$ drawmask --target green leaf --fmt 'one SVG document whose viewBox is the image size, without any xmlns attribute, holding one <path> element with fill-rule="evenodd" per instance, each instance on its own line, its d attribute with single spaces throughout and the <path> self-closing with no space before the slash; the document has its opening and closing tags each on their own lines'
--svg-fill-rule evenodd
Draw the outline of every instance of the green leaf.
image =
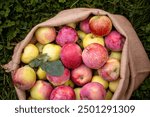
<svg viewBox="0 0 150 117">
<path fill-rule="evenodd" d="M 47 61 L 49 58 L 49 57 L 46 53 L 41 55 L 37 58 L 37 59 L 42 61 L 43 63 Z"/>
<path fill-rule="evenodd" d="M 67 1 L 65 0 L 59 0 L 59 3 L 65 3 Z"/>
<path fill-rule="evenodd" d="M 43 55 L 39 55 L 36 59 L 33 60 L 28 64 L 32 67 L 38 67 L 44 63 L 47 62 L 48 58 L 49 60 L 49 56 L 47 56 L 47 54 L 41 54 Z"/>
<path fill-rule="evenodd" d="M 37 59 L 35 59 L 33 60 L 28 64 L 32 67 L 39 67 L 42 63 L 43 62 Z"/>
<path fill-rule="evenodd" d="M 58 61 L 48 62 L 46 62 L 40 66 L 41 68 L 49 74 L 53 76 L 61 76 L 62 75 L 64 71 L 64 67 L 60 60 L 56 60 Z"/>
<path fill-rule="evenodd" d="M 3 48 L 3 45 L 0 45 L 0 50 L 4 49 Z"/>
</svg>

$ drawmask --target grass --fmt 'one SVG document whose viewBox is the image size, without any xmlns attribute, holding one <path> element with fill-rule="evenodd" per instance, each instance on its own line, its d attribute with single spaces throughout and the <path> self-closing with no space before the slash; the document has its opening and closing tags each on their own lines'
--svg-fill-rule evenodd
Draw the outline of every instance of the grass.
<svg viewBox="0 0 150 117">
<path fill-rule="evenodd" d="M 4 0 L 0 0 L 1 1 L 0 8 L 0 63 L 1 65 L 7 63 L 11 58 L 15 45 L 26 36 L 32 27 L 39 23 L 52 17 L 60 11 L 64 9 L 74 8 L 81 7 L 94 8 L 98 8 L 103 9 L 112 13 L 120 14 L 125 16 L 126 17 L 127 17 L 134 27 L 150 59 L 150 12 L 149 14 L 150 8 L 150 2 L 146 0 L 91 0 L 56 0 Z M 7 99 L 13 100 L 17 98 L 11 79 L 10 73 L 5 73 L 5 72 L 0 66 L 0 99 L 6 100 Z M 138 99 L 142 100 L 146 99 L 150 99 L 150 75 L 143 83 L 133 94 L 131 98 L 132 99 Z"/>
</svg>

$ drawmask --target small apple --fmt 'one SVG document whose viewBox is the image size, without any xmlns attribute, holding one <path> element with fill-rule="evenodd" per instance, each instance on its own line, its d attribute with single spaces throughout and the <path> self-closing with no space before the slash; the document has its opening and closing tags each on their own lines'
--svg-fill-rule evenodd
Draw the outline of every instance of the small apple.
<svg viewBox="0 0 150 117">
<path fill-rule="evenodd" d="M 39 43 L 36 43 L 36 47 L 37 47 L 40 53 L 42 53 L 42 52 L 44 45 Z"/>
<path fill-rule="evenodd" d="M 110 32 L 112 28 L 112 22 L 109 17 L 102 15 L 98 16 L 94 16 L 90 19 L 89 24 L 90 29 L 93 34 L 100 36 L 105 36 L 110 33 Z"/>
<path fill-rule="evenodd" d="M 68 23 L 67 26 L 69 26 L 75 29 L 76 27 L 76 23 Z"/>
<path fill-rule="evenodd" d="M 109 82 L 109 87 L 110 91 L 115 92 L 119 84 L 120 79 L 117 79 L 117 80 Z"/>
<path fill-rule="evenodd" d="M 100 44 L 96 43 L 93 43 L 89 45 L 85 48 L 84 49 L 82 53 L 82 57 L 84 64 L 90 68 L 94 69 L 98 69 L 102 67 L 106 62 L 108 59 L 108 52 L 105 47 Z"/>
<path fill-rule="evenodd" d="M 79 86 L 82 86 L 91 81 L 92 77 L 92 70 L 83 64 L 78 67 L 72 70 L 71 74 L 71 78 L 74 83 Z"/>
<path fill-rule="evenodd" d="M 120 62 L 121 58 L 121 52 L 118 52 L 112 51 L 109 57 L 112 58 L 118 59 Z"/>
<path fill-rule="evenodd" d="M 53 27 L 41 27 L 37 29 L 35 33 L 35 37 L 39 43 L 43 44 L 43 45 L 51 42 L 55 40 L 56 34 L 55 28 Z"/>
<path fill-rule="evenodd" d="M 78 29 L 77 33 L 80 39 L 83 40 L 84 38 L 87 34 L 79 30 Z"/>
<path fill-rule="evenodd" d="M 78 35 L 75 29 L 72 28 L 68 26 L 64 26 L 64 27 L 60 29 L 57 36 L 56 37 L 56 43 L 60 45 L 61 46 L 62 46 L 69 43 L 75 43 L 78 39 Z"/>
<path fill-rule="evenodd" d="M 49 57 L 49 61 L 55 61 L 59 59 L 60 58 L 61 46 L 60 46 L 56 44 L 52 44 L 54 43 L 50 44 L 47 44 L 43 47 L 42 54 L 47 54 Z"/>
<path fill-rule="evenodd" d="M 54 86 L 58 86 L 63 84 L 70 79 L 70 71 L 66 68 L 65 67 L 63 74 L 60 76 L 53 76 L 49 74 L 46 75 L 48 81 L 54 85 Z"/>
<path fill-rule="evenodd" d="M 65 67 L 72 69 L 77 68 L 82 62 L 82 50 L 81 49 L 77 44 L 73 43 L 68 43 L 70 44 L 65 44 L 62 48 L 60 56 L 61 60 Z"/>
<path fill-rule="evenodd" d="M 113 51 L 121 51 L 123 47 L 125 40 L 125 39 L 119 32 L 115 31 L 111 31 L 105 38 L 105 43 L 107 48 Z"/>
<path fill-rule="evenodd" d="M 80 96 L 80 92 L 81 88 L 77 87 L 79 88 L 75 88 L 74 91 L 76 96 L 76 100 L 81 100 Z"/>
<path fill-rule="evenodd" d="M 33 69 L 27 65 L 23 66 L 25 67 L 21 67 L 18 69 L 17 70 L 14 75 L 13 80 L 14 85 L 20 89 L 23 90 L 29 90 L 32 86 L 33 88 L 34 83 L 35 85 L 36 79 L 36 74 L 34 70 L 35 69 Z"/>
<path fill-rule="evenodd" d="M 52 92 L 50 96 L 50 100 L 75 100 L 75 93 L 73 89 L 74 88 L 70 88 L 72 87 L 61 85 L 63 86 L 59 86 L 55 88 Z"/>
<path fill-rule="evenodd" d="M 31 88 L 30 93 L 30 94 L 33 99 L 40 100 L 48 100 L 51 93 L 53 89 L 53 88 L 50 83 L 47 82 L 42 80 L 37 80 L 39 81 L 36 81 L 35 85 Z"/>
<path fill-rule="evenodd" d="M 90 82 L 97 82 L 103 85 L 106 90 L 108 87 L 108 81 L 104 80 L 101 76 L 97 75 L 95 75 L 92 77 L 92 81 Z"/>
<path fill-rule="evenodd" d="M 69 80 L 64 83 L 65 86 L 69 86 L 73 88 L 74 88 L 74 83 L 71 81 L 73 80 Z"/>
<path fill-rule="evenodd" d="M 89 23 L 90 17 L 86 18 L 85 20 L 81 21 L 79 26 L 81 31 L 85 32 L 86 33 L 90 33 L 91 31 L 89 27 Z"/>
<path fill-rule="evenodd" d="M 40 68 L 42 67 L 39 67 L 37 71 L 37 73 L 38 79 L 42 80 L 46 80 L 46 72 L 45 71 Z"/>
<path fill-rule="evenodd" d="M 102 87 L 104 86 L 99 83 L 95 82 L 91 82 L 89 83 L 88 83 L 81 88 L 80 94 L 80 98 L 83 100 L 104 100 L 106 95 L 106 91 L 104 87 Z"/>
<path fill-rule="evenodd" d="M 39 51 L 37 47 L 33 44 L 28 44 L 24 49 L 24 50 L 21 56 L 21 60 L 22 62 L 27 64 L 33 60 L 34 59 L 38 57 L 39 53 Z"/>
<path fill-rule="evenodd" d="M 105 100 L 111 100 L 113 95 L 113 94 L 109 89 L 106 94 Z"/>
<path fill-rule="evenodd" d="M 102 37 L 96 36 L 91 33 L 90 33 L 86 35 L 83 40 L 83 46 L 84 48 L 88 46 L 89 44 L 96 43 L 100 44 L 104 46 L 104 38 Z"/>
<path fill-rule="evenodd" d="M 117 59 L 111 58 L 109 58 L 109 59 L 104 66 L 101 67 L 103 68 L 98 69 L 98 71 L 99 75 L 103 77 L 105 80 L 109 81 L 113 81 L 119 78 L 120 72 L 120 63 Z"/>
</svg>

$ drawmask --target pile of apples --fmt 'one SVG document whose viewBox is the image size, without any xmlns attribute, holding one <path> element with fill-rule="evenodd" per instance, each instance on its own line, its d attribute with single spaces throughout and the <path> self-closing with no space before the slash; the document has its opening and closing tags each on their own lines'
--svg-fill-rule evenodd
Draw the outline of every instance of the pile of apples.
<svg viewBox="0 0 150 117">
<path fill-rule="evenodd" d="M 34 38 L 38 41 L 34 44 L 30 42 L 24 49 L 22 53 L 21 60 L 22 63 L 20 67 L 15 73 L 13 79 L 14 85 L 19 88 L 27 92 L 27 99 L 44 100 L 80 100 L 102 100 L 111 99 L 118 86 L 120 77 L 120 68 L 121 54 L 122 50 L 125 40 L 124 36 L 119 33 L 113 26 L 110 18 L 101 14 L 100 16 L 90 16 L 84 20 L 80 22 L 70 23 L 62 26 L 56 27 L 39 27 L 34 34 Z M 49 62 L 60 60 L 64 68 L 63 73 L 59 76 L 52 75 L 43 70 L 41 67 L 33 68 L 28 64 L 42 54 L 47 54 Z"/>
</svg>

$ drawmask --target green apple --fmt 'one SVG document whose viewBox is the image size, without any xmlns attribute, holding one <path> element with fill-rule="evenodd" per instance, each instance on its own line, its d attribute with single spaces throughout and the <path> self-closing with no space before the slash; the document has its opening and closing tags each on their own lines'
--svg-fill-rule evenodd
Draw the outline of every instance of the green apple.
<svg viewBox="0 0 150 117">
<path fill-rule="evenodd" d="M 104 38 L 99 36 L 96 36 L 91 33 L 90 33 L 86 35 L 83 40 L 83 46 L 84 48 L 90 44 L 95 43 L 96 43 L 100 44 L 104 46 Z"/>
<path fill-rule="evenodd" d="M 110 58 L 114 58 L 120 60 L 121 60 L 121 52 L 117 52 L 113 51 L 110 53 Z"/>
<path fill-rule="evenodd" d="M 42 80 L 46 80 L 46 72 L 39 67 L 37 71 L 37 73 L 38 79 Z"/>
<path fill-rule="evenodd" d="M 104 80 L 101 76 L 97 75 L 94 75 L 91 82 L 97 82 L 103 85 L 106 90 L 108 87 L 108 81 Z"/>
<path fill-rule="evenodd" d="M 76 23 L 68 23 L 67 26 L 69 26 L 75 29 L 76 27 Z"/>
<path fill-rule="evenodd" d="M 46 54 L 45 53 L 49 56 L 49 61 L 55 61 L 59 59 L 60 58 L 61 46 L 57 45 L 52 43 L 53 44 L 46 44 L 43 48 L 42 54 Z"/>
<path fill-rule="evenodd" d="M 110 82 L 109 83 L 109 88 L 111 92 L 115 92 L 119 84 L 119 80 L 121 79 L 117 79 L 117 80 Z"/>
<path fill-rule="evenodd" d="M 113 95 L 113 94 L 109 89 L 106 94 L 105 100 L 111 100 Z"/>
<path fill-rule="evenodd" d="M 73 88 L 74 88 L 74 83 L 70 80 L 66 81 L 64 84 L 65 86 L 69 86 Z"/>
<path fill-rule="evenodd" d="M 81 99 L 80 96 L 80 92 L 81 88 L 75 88 L 74 91 L 76 96 L 76 100 L 80 100 Z"/>
<path fill-rule="evenodd" d="M 21 60 L 22 62 L 27 64 L 33 60 L 33 59 L 37 58 L 39 54 L 39 50 L 38 49 L 34 44 L 28 44 L 24 49 L 23 54 L 22 52 Z"/>
<path fill-rule="evenodd" d="M 83 40 L 84 38 L 87 34 L 82 31 L 78 30 L 77 33 L 80 39 Z"/>
</svg>

